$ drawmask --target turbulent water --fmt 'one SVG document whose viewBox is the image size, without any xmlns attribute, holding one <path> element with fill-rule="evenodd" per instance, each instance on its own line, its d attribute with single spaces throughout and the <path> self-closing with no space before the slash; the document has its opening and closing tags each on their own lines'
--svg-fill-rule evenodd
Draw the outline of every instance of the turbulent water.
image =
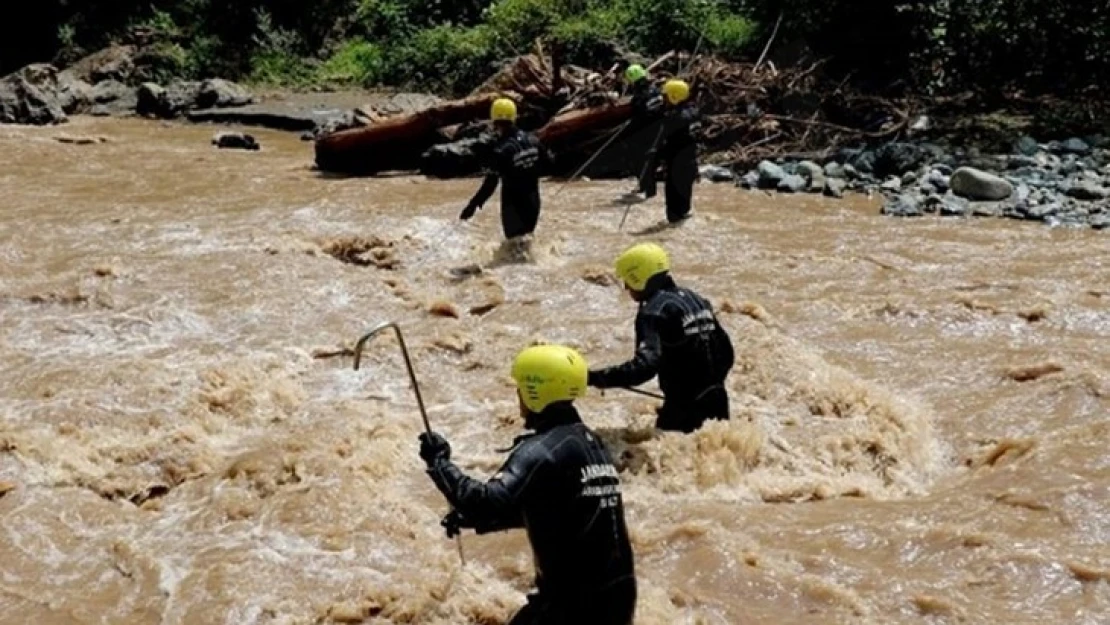
<svg viewBox="0 0 1110 625">
<path fill-rule="evenodd" d="M 524 601 L 533 567 L 523 532 L 463 537 L 466 566 L 437 523 L 448 508 L 425 475 L 416 449 L 421 417 L 394 337 L 374 338 L 355 372 L 351 349 L 361 334 L 384 320 L 401 323 L 433 425 L 448 436 L 464 469 L 488 477 L 520 425 L 508 369 L 513 354 L 537 339 L 572 344 L 597 366 L 630 356 L 635 306 L 611 280 L 613 256 L 634 240 L 656 240 L 670 248 L 677 279 L 712 299 L 734 340 L 738 362 L 729 380 L 733 419 L 690 435 L 652 434 L 653 400 L 623 391 L 593 392 L 579 406 L 620 461 L 640 587 L 637 624 L 1110 623 L 1110 341 L 1110 238 L 1103 233 L 993 220 L 883 218 L 872 201 L 745 193 L 727 185 L 698 185 L 692 222 L 660 232 L 661 200 L 635 206 L 620 233 L 622 207 L 611 204 L 628 182 L 549 183 L 531 263 L 501 263 L 496 199 L 465 226 L 455 220 L 478 181 L 428 181 L 421 178 L 327 179 L 310 170 L 311 146 L 290 135 L 260 131 L 261 153 L 218 151 L 208 143 L 213 129 L 131 121 L 78 119 L 64 129 L 1 127 L 0 336 L 0 622 L 7 624 L 123 624 L 501 623 Z M 61 132 L 105 139 L 87 146 L 57 142 Z M 482 272 L 451 272 L 477 263 Z"/>
</svg>

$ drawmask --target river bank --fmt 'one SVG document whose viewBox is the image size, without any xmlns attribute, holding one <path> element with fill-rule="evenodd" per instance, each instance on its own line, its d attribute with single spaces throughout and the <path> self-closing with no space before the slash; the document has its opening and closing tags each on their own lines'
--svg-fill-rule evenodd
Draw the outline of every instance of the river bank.
<svg viewBox="0 0 1110 625">
<path fill-rule="evenodd" d="M 761 192 L 818 193 L 837 198 L 851 192 L 884 195 L 883 215 L 914 217 L 930 214 L 952 217 L 999 217 L 1043 222 L 1049 226 L 1110 228 L 1110 140 L 1101 132 L 1043 140 L 1025 133 L 1037 125 L 1029 118 L 992 114 L 968 115 L 957 123 L 958 111 L 931 118 L 928 111 L 913 114 L 893 106 L 877 107 L 868 115 L 857 111 L 856 118 L 869 118 L 868 129 L 854 130 L 823 122 L 830 143 L 808 153 L 786 152 L 785 147 L 815 142 L 807 129 L 795 143 L 773 142 L 802 119 L 758 111 L 778 104 L 753 97 L 743 99 L 751 114 L 743 121 L 721 110 L 710 116 L 714 130 L 702 140 L 702 179 Z M 141 50 L 131 46 L 113 46 L 83 59 L 63 70 L 42 64 L 29 66 L 0 80 L 0 123 L 63 124 L 73 115 L 141 117 L 246 129 L 260 127 L 300 133 L 304 140 L 318 139 L 340 130 L 368 126 L 390 117 L 408 114 L 444 102 L 436 95 L 378 90 L 294 92 L 269 88 L 254 90 L 227 80 L 153 82 Z M 417 172 L 442 178 L 471 175 L 478 170 L 470 133 L 452 141 L 449 136 L 420 157 Z M 757 152 L 733 138 L 723 141 L 720 137 L 756 127 L 767 139 Z M 213 139 L 218 146 L 257 148 L 251 137 L 240 137 L 234 140 Z M 602 177 L 623 177 L 629 173 L 619 168 L 598 173 Z M 720 81 L 721 66 L 708 65 Z M 733 72 L 754 82 L 760 76 Z M 892 127 L 891 114 L 902 118 Z"/>
</svg>

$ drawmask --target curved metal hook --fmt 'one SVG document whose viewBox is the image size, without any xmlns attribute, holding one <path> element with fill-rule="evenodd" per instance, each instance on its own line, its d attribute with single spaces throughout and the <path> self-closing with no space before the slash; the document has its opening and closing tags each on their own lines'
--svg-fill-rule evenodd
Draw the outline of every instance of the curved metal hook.
<svg viewBox="0 0 1110 625">
<path fill-rule="evenodd" d="M 360 367 L 362 351 L 366 343 L 373 337 L 385 329 L 392 328 L 397 336 L 405 362 L 408 373 L 417 401 L 426 432 L 431 433 L 431 428 L 414 369 L 400 327 L 394 322 L 385 322 L 374 328 L 360 337 L 355 346 L 353 368 L 357 371 Z M 461 534 L 457 534 L 455 538 L 461 563 L 464 567 L 466 563 L 461 540 Z"/>
<path fill-rule="evenodd" d="M 400 327 L 394 322 L 385 322 L 361 336 L 355 346 L 353 368 L 357 371 L 360 367 L 361 357 L 365 343 L 374 336 L 387 328 L 393 328 L 399 342 L 407 370 L 417 401 L 423 422 L 426 431 L 430 433 L 431 429 L 415 372 Z"/>
</svg>

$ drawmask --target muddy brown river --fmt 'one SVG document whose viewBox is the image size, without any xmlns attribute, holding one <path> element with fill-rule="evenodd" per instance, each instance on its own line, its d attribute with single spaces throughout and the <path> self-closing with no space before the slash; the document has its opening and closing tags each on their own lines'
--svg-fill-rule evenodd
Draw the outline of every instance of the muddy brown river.
<svg viewBox="0 0 1110 625">
<path fill-rule="evenodd" d="M 1110 624 L 1110 234 L 999 220 L 881 218 L 876 200 L 765 195 L 707 183 L 697 186 L 694 219 L 681 228 L 658 230 L 662 198 L 634 207 L 623 232 L 618 231 L 626 182 L 549 183 L 530 262 L 502 262 L 496 199 L 465 226 L 455 220 L 478 180 L 429 181 L 417 176 L 328 180 L 311 171 L 312 146 L 284 133 L 257 131 L 262 152 L 219 151 L 209 144 L 213 128 L 81 117 L 60 128 L 0 127 L 0 198 L 0 623 L 18 625 L 502 623 L 524 600 L 533 567 L 523 532 L 463 537 L 466 566 L 437 522 L 447 510 L 417 454 L 420 417 L 394 337 L 375 338 L 355 372 L 350 351 L 359 334 L 390 319 L 404 329 L 433 426 L 448 436 L 463 468 L 483 478 L 493 473 L 520 424 L 508 367 L 515 352 L 537 339 L 572 344 L 597 366 L 630 356 L 635 306 L 610 279 L 612 258 L 635 240 L 656 240 L 670 249 L 677 279 L 712 299 L 733 339 L 738 362 L 729 380 L 733 418 L 690 435 L 652 433 L 654 400 L 623 391 L 591 392 L 579 407 L 619 460 L 640 585 L 637 624 Z M 62 133 L 106 139 L 89 145 L 59 143 Z M 478 263 L 478 275 L 450 271 Z"/>
</svg>

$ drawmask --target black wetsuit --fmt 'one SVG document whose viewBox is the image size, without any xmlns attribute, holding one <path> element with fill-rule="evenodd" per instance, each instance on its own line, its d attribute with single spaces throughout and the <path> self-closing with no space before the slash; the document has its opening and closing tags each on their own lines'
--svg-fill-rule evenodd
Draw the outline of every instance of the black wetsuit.
<svg viewBox="0 0 1110 625">
<path fill-rule="evenodd" d="M 633 555 L 627 532 L 618 475 L 601 440 L 583 424 L 575 408 L 568 403 L 550 405 L 541 415 L 532 415 L 528 424 L 536 433 L 517 438 L 512 453 L 498 472 L 485 484 L 466 476 L 447 458 L 433 459 L 427 472 L 455 509 L 459 527 L 474 528 L 479 534 L 514 528 L 525 528 L 532 547 L 536 569 L 536 593 L 529 595 L 529 601 L 511 621 L 512 625 L 550 625 L 576 623 L 595 625 L 631 625 L 636 601 Z"/>
<path fill-rule="evenodd" d="M 640 181 L 639 190 L 646 194 L 654 192 L 642 182 L 647 179 L 654 179 L 654 170 L 658 163 L 652 158 L 651 149 L 660 139 L 663 128 L 662 123 L 665 111 L 665 103 L 662 91 L 649 80 L 645 78 L 633 83 L 631 102 L 633 113 L 626 136 L 625 142 L 629 144 L 630 156 L 636 158 L 634 171 Z"/>
<path fill-rule="evenodd" d="M 691 290 L 678 287 L 668 273 L 651 277 L 646 285 L 635 323 L 637 349 L 634 358 L 622 364 L 590 372 L 589 385 L 600 388 L 637 386 L 658 375 L 659 385 L 665 397 L 663 406 L 658 409 L 657 429 L 689 432 L 701 427 L 706 419 L 729 419 L 728 397 L 724 382 L 734 363 L 734 351 L 729 337 L 716 318 L 709 302 Z"/>
<path fill-rule="evenodd" d="M 687 217 L 692 207 L 693 187 L 698 177 L 697 150 L 695 135 L 700 128 L 701 115 L 693 104 L 687 101 L 667 111 L 664 117 L 654 153 L 649 153 L 649 162 L 641 178 L 640 187 L 648 197 L 655 196 L 654 168 L 661 162 L 666 166 L 665 192 L 666 214 L 669 222 L 674 223 Z"/>
<path fill-rule="evenodd" d="M 459 218 L 468 219 L 490 198 L 500 182 L 502 186 L 501 195 L 501 219 L 504 236 L 509 239 L 532 233 L 537 225 L 541 207 L 539 180 L 543 167 L 550 162 L 550 155 L 535 135 L 514 127 L 510 132 L 497 141 L 487 159 L 486 178 Z"/>
</svg>

